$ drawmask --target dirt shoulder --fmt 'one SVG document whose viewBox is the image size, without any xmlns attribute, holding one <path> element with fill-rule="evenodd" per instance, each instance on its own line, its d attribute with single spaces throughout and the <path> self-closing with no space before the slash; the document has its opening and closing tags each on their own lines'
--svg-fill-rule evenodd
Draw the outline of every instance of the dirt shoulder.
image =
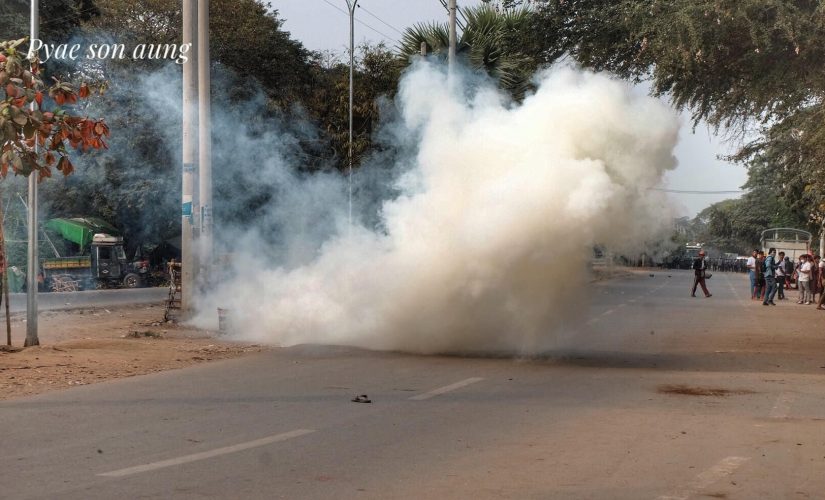
<svg viewBox="0 0 825 500">
<path fill-rule="evenodd" d="M 162 321 L 163 310 L 161 306 L 139 305 L 42 312 L 39 317 L 39 332 L 41 346 L 22 348 L 26 326 L 24 314 L 12 315 L 12 349 L 0 345 L 0 399 L 7 399 L 109 380 L 180 368 L 213 360 L 232 358 L 265 350 L 265 346 L 230 342 L 210 332 Z M 5 318 L 0 321 L 3 343 L 5 344 Z"/>
</svg>

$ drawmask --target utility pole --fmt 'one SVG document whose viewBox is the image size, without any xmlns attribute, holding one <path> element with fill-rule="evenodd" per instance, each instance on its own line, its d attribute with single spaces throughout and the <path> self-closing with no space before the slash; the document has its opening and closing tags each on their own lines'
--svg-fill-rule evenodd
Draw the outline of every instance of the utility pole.
<svg viewBox="0 0 825 500">
<path fill-rule="evenodd" d="M 349 84 L 349 131 L 348 154 L 348 186 L 349 214 L 348 218 L 349 226 L 352 227 L 352 175 L 353 153 L 353 84 L 354 50 L 354 11 L 357 6 L 358 0 L 347 0 L 347 4 L 350 16 L 350 43 Z"/>
<path fill-rule="evenodd" d="M 456 54 L 456 11 L 457 9 L 456 0 L 449 0 L 449 5 L 448 9 L 449 13 L 449 43 L 448 62 L 448 66 L 451 71 L 454 69 Z"/>
<path fill-rule="evenodd" d="M 183 65 L 182 72 L 182 199 L 181 270 L 181 312 L 185 317 L 191 313 L 193 305 L 195 260 L 194 235 L 195 226 L 193 220 L 195 207 L 194 192 L 197 173 L 197 109 L 196 104 L 198 88 L 197 71 L 197 48 L 195 44 L 197 23 L 195 0 L 183 0 L 183 9 L 182 44 L 189 44 L 194 55 Z"/>
<path fill-rule="evenodd" d="M 198 261 L 200 265 L 198 281 L 202 286 L 209 283 L 213 249 L 212 185 L 211 110 L 210 38 L 209 31 L 210 0 L 198 0 L 198 48 L 197 52 L 198 64 L 198 111 L 199 139 L 198 204 L 200 209 L 199 220 L 198 249 Z"/>
<path fill-rule="evenodd" d="M 427 53 L 427 43 L 422 41 L 420 45 L 420 54 L 422 57 L 426 57 Z"/>
<path fill-rule="evenodd" d="M 37 302 L 39 261 L 38 242 L 38 173 L 34 171 L 29 174 L 28 181 L 28 210 L 27 214 L 28 230 L 27 271 L 27 320 L 26 335 L 24 347 L 39 345 L 38 328 L 38 306 Z M 30 44 L 39 37 L 39 0 L 31 0 L 30 35 Z M 33 151 L 37 154 L 38 147 L 36 139 Z M 35 109 L 35 103 L 32 103 L 32 109 Z"/>
</svg>

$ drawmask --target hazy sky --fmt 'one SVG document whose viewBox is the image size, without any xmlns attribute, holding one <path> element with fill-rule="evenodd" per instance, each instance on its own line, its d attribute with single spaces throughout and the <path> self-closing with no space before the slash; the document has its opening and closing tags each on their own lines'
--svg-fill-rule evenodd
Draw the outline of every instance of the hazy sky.
<svg viewBox="0 0 825 500">
<path fill-rule="evenodd" d="M 745 168 L 717 160 L 717 154 L 728 154 L 729 148 L 704 126 L 697 128 L 696 133 L 692 134 L 689 120 L 686 115 L 676 155 L 679 160 L 679 167 L 667 175 L 667 187 L 671 189 L 717 191 L 738 190 L 747 178 Z M 273 0 L 272 4 L 285 22 L 284 28 L 311 50 L 330 50 L 343 53 L 347 50 L 349 42 L 349 19 L 346 0 Z M 357 44 L 364 41 L 376 42 L 383 41 L 390 47 L 394 47 L 406 27 L 420 22 L 447 21 L 447 14 L 439 0 L 360 0 L 356 11 L 355 40 Z M 712 203 L 739 195 L 714 195 L 672 194 L 674 201 L 684 215 L 692 216 Z M 459 0 L 459 7 L 480 4 L 480 0 Z"/>
</svg>

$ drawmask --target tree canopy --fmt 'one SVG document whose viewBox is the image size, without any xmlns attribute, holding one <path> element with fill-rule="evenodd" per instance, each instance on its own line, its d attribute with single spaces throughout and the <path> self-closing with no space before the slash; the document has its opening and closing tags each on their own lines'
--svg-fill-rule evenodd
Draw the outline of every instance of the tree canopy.
<svg viewBox="0 0 825 500">
<path fill-rule="evenodd" d="M 610 71 L 630 81 L 649 81 L 654 94 L 669 98 L 677 108 L 690 111 L 696 124 L 703 119 L 715 126 L 728 128 L 744 145 L 731 159 L 745 163 L 754 178 L 767 168 L 776 178 L 773 194 L 790 209 L 810 213 L 815 221 L 821 221 L 825 212 L 825 178 L 821 159 L 825 159 L 825 123 L 822 106 L 825 80 L 820 69 L 825 63 L 825 47 L 821 42 L 825 33 L 825 4 L 814 0 L 593 0 L 537 0 L 534 30 L 545 62 L 552 62 L 562 53 L 569 54 L 586 67 Z"/>
</svg>

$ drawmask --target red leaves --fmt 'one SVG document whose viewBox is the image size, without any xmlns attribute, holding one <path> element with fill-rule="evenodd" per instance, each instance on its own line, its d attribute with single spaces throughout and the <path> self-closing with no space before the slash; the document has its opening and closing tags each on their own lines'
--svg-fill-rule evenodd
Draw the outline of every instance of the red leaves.
<svg viewBox="0 0 825 500">
<path fill-rule="evenodd" d="M 107 148 L 105 139 L 111 133 L 104 121 L 76 115 L 61 107 L 72 105 L 91 95 L 93 89 L 85 82 L 78 86 L 55 79 L 54 84 L 47 89 L 53 102 L 47 100 L 45 104 L 59 107 L 44 111 L 44 95 L 47 90 L 40 76 L 40 68 L 38 59 L 29 60 L 16 48 L 26 40 L 19 40 L 10 44 L 0 42 L 0 107 L 3 111 L 0 115 L 0 177 L 5 177 L 10 171 L 18 175 L 33 175 L 36 171 L 39 182 L 52 176 L 55 168 L 67 176 L 76 170 L 68 155 L 68 147 L 85 150 Z"/>
<path fill-rule="evenodd" d="M 56 168 L 63 173 L 64 176 L 68 176 L 74 171 L 74 167 L 70 160 L 67 156 L 61 156 L 60 160 L 59 160 Z"/>
</svg>

